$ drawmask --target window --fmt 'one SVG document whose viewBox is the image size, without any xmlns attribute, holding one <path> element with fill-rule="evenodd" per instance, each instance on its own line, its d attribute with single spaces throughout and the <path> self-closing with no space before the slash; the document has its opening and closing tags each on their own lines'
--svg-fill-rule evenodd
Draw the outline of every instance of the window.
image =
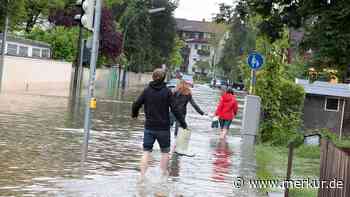
<svg viewBox="0 0 350 197">
<path fill-rule="evenodd" d="M 33 48 L 32 51 L 32 57 L 35 57 L 40 58 L 41 56 L 41 50 L 38 48 Z"/>
<path fill-rule="evenodd" d="M 195 44 L 195 48 L 197 51 L 198 47 L 198 44 Z"/>
<path fill-rule="evenodd" d="M 194 39 L 196 37 L 195 33 L 191 32 L 190 35 L 190 39 Z"/>
<path fill-rule="evenodd" d="M 198 39 L 200 35 L 197 33 L 195 33 L 195 38 Z"/>
<path fill-rule="evenodd" d="M 209 51 L 210 50 L 210 46 L 208 45 L 204 45 L 203 44 L 202 49 L 205 50 Z"/>
<path fill-rule="evenodd" d="M 204 34 L 205 33 L 201 32 L 199 34 L 199 39 L 204 39 Z"/>
<path fill-rule="evenodd" d="M 192 59 L 194 60 L 192 61 L 197 62 L 197 59 L 195 58 Z"/>
<path fill-rule="evenodd" d="M 27 57 L 28 55 L 28 47 L 20 46 L 19 49 L 19 56 Z"/>
<path fill-rule="evenodd" d="M 42 57 L 45 58 L 49 58 L 50 57 L 50 53 L 49 49 L 43 49 L 42 52 Z"/>
<path fill-rule="evenodd" d="M 14 44 L 8 44 L 7 47 L 7 54 L 12 55 L 17 55 L 17 50 L 18 46 Z"/>
<path fill-rule="evenodd" d="M 325 111 L 333 111 L 338 112 L 339 110 L 339 102 L 340 102 L 338 98 L 326 98 L 325 103 Z"/>
</svg>

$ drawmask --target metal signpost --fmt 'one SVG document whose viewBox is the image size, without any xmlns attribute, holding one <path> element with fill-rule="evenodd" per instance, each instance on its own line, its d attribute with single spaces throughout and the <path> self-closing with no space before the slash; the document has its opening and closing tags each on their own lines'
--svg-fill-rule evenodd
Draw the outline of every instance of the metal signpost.
<svg viewBox="0 0 350 197">
<path fill-rule="evenodd" d="M 88 87 L 88 93 L 86 99 L 85 115 L 84 126 L 84 133 L 83 156 L 83 161 L 87 160 L 86 159 L 87 154 L 88 150 L 88 144 L 90 135 L 91 119 L 91 109 L 95 109 L 96 107 L 96 100 L 94 97 L 95 80 L 96 74 L 96 65 L 98 56 L 99 40 L 100 27 L 101 11 L 101 0 L 99 0 L 93 1 L 89 0 L 90 5 L 87 5 L 93 7 L 95 11 L 94 18 L 94 25 L 92 30 L 93 32 L 93 41 L 92 52 L 90 62 L 90 75 Z M 82 19 L 87 20 L 89 20 L 87 18 L 83 16 Z M 85 23 L 87 24 L 91 24 L 93 23 L 87 22 Z M 91 29 L 89 26 L 87 29 Z"/>
<path fill-rule="evenodd" d="M 251 69 L 251 84 L 249 92 L 250 94 L 254 94 L 255 90 L 256 80 L 256 71 L 260 69 L 263 65 L 264 63 L 264 59 L 262 55 L 256 52 L 252 52 L 254 53 L 250 53 L 247 59 L 247 62 L 249 66 Z"/>
</svg>

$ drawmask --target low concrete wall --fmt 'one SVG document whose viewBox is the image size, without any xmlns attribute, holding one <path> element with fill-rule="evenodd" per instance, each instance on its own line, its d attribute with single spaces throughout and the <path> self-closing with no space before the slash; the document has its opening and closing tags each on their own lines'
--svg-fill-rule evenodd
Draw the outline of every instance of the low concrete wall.
<svg viewBox="0 0 350 197">
<path fill-rule="evenodd" d="M 36 94 L 60 96 L 69 96 L 70 82 L 72 74 L 72 63 L 52 60 L 38 59 L 10 56 L 5 56 L 5 63 L 3 75 L 3 82 L 2 89 L 4 93 L 19 93 Z M 111 83 L 117 83 L 119 69 L 104 68 L 102 69 L 97 69 L 96 74 L 96 90 L 101 92 L 102 94 L 111 88 Z M 145 74 L 127 73 L 127 87 L 141 86 L 146 84 L 152 79 L 151 74 L 147 73 Z M 89 78 L 89 69 L 84 68 L 83 85 L 85 89 Z"/>
<path fill-rule="evenodd" d="M 109 87 L 112 79 L 113 74 L 117 76 L 115 83 L 117 83 L 117 82 L 119 75 L 119 70 L 117 69 L 107 68 L 103 68 L 101 69 L 97 69 L 96 74 L 96 80 L 95 85 L 96 83 L 96 89 L 105 89 Z M 126 76 L 126 86 L 129 87 L 144 85 L 149 83 L 152 79 L 152 74 L 150 73 L 142 73 L 138 74 L 136 73 L 128 72 Z M 83 80 L 84 88 L 87 84 L 89 79 L 90 70 L 88 69 L 84 69 Z M 123 70 L 121 70 L 120 81 L 121 82 L 123 78 Z"/>
<path fill-rule="evenodd" d="M 69 95 L 70 80 L 71 76 L 72 67 L 72 63 L 68 62 L 56 61 L 52 60 L 38 59 L 19 57 L 9 56 L 5 56 L 5 63 L 3 75 L 3 84 L 2 88 L 4 92 L 23 92 L 40 93 L 59 92 L 63 96 Z"/>
</svg>

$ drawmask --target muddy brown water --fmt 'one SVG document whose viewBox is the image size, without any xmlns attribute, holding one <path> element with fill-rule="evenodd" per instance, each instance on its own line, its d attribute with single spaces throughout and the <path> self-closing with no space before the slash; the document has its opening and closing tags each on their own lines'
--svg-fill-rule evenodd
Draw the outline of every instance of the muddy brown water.
<svg viewBox="0 0 350 197">
<path fill-rule="evenodd" d="M 187 197 L 198 196 L 218 197 L 241 196 L 257 196 L 254 190 L 246 189 L 239 190 L 233 188 L 233 179 L 238 176 L 255 176 L 255 166 L 254 151 L 239 134 L 239 129 L 232 129 L 230 135 L 226 141 L 218 141 L 218 131 L 210 129 L 211 119 L 198 115 L 190 105 L 187 120 L 192 131 L 191 150 L 197 155 L 193 158 L 173 156 L 169 164 L 170 174 L 168 181 L 160 180 L 159 175 L 159 149 L 156 145 L 153 155 L 153 159 L 147 175 L 146 185 L 142 186 L 137 184 L 139 172 L 139 162 L 142 152 L 143 124 L 143 115 L 137 120 L 130 119 L 130 111 L 131 103 L 140 92 L 142 88 L 137 88 L 111 94 L 99 96 L 98 107 L 93 115 L 91 136 L 87 161 L 82 165 L 81 160 L 81 149 L 83 138 L 83 118 L 84 110 L 83 99 L 79 102 L 74 104 L 64 97 L 15 94 L 0 94 L 0 197 L 21 196 L 84 197 L 170 196 L 183 196 Z M 195 100 L 205 112 L 214 112 L 219 96 L 219 92 L 206 86 L 196 86 L 193 91 Z"/>
</svg>

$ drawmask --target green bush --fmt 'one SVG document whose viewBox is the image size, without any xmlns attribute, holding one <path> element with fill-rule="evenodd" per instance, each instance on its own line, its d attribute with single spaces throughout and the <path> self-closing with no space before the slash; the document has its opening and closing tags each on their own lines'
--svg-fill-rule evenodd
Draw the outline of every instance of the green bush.
<svg viewBox="0 0 350 197">
<path fill-rule="evenodd" d="M 298 131 L 301 129 L 301 118 L 305 95 L 303 88 L 290 81 L 283 78 L 283 69 L 286 65 L 282 64 L 278 59 L 272 56 L 266 64 L 264 70 L 259 73 L 256 90 L 256 94 L 261 97 L 262 101 L 263 119 L 260 129 L 260 137 L 263 142 L 271 142 L 275 145 L 281 145 L 286 144 L 295 138 L 301 135 Z"/>
<path fill-rule="evenodd" d="M 329 140 L 333 143 L 339 148 L 350 148 L 350 138 L 349 136 L 345 136 L 340 139 L 339 136 L 332 132 L 328 129 L 322 129 L 320 132 L 320 133 L 324 139 L 325 138 Z"/>
<path fill-rule="evenodd" d="M 79 29 L 75 27 L 73 28 L 67 28 L 62 26 L 58 26 L 46 31 L 45 31 L 38 28 L 33 29 L 33 31 L 25 36 L 30 39 L 37 40 L 49 43 L 51 46 L 53 50 L 53 58 L 55 59 L 69 61 L 73 61 L 75 57 L 77 48 L 78 30 Z"/>
</svg>

